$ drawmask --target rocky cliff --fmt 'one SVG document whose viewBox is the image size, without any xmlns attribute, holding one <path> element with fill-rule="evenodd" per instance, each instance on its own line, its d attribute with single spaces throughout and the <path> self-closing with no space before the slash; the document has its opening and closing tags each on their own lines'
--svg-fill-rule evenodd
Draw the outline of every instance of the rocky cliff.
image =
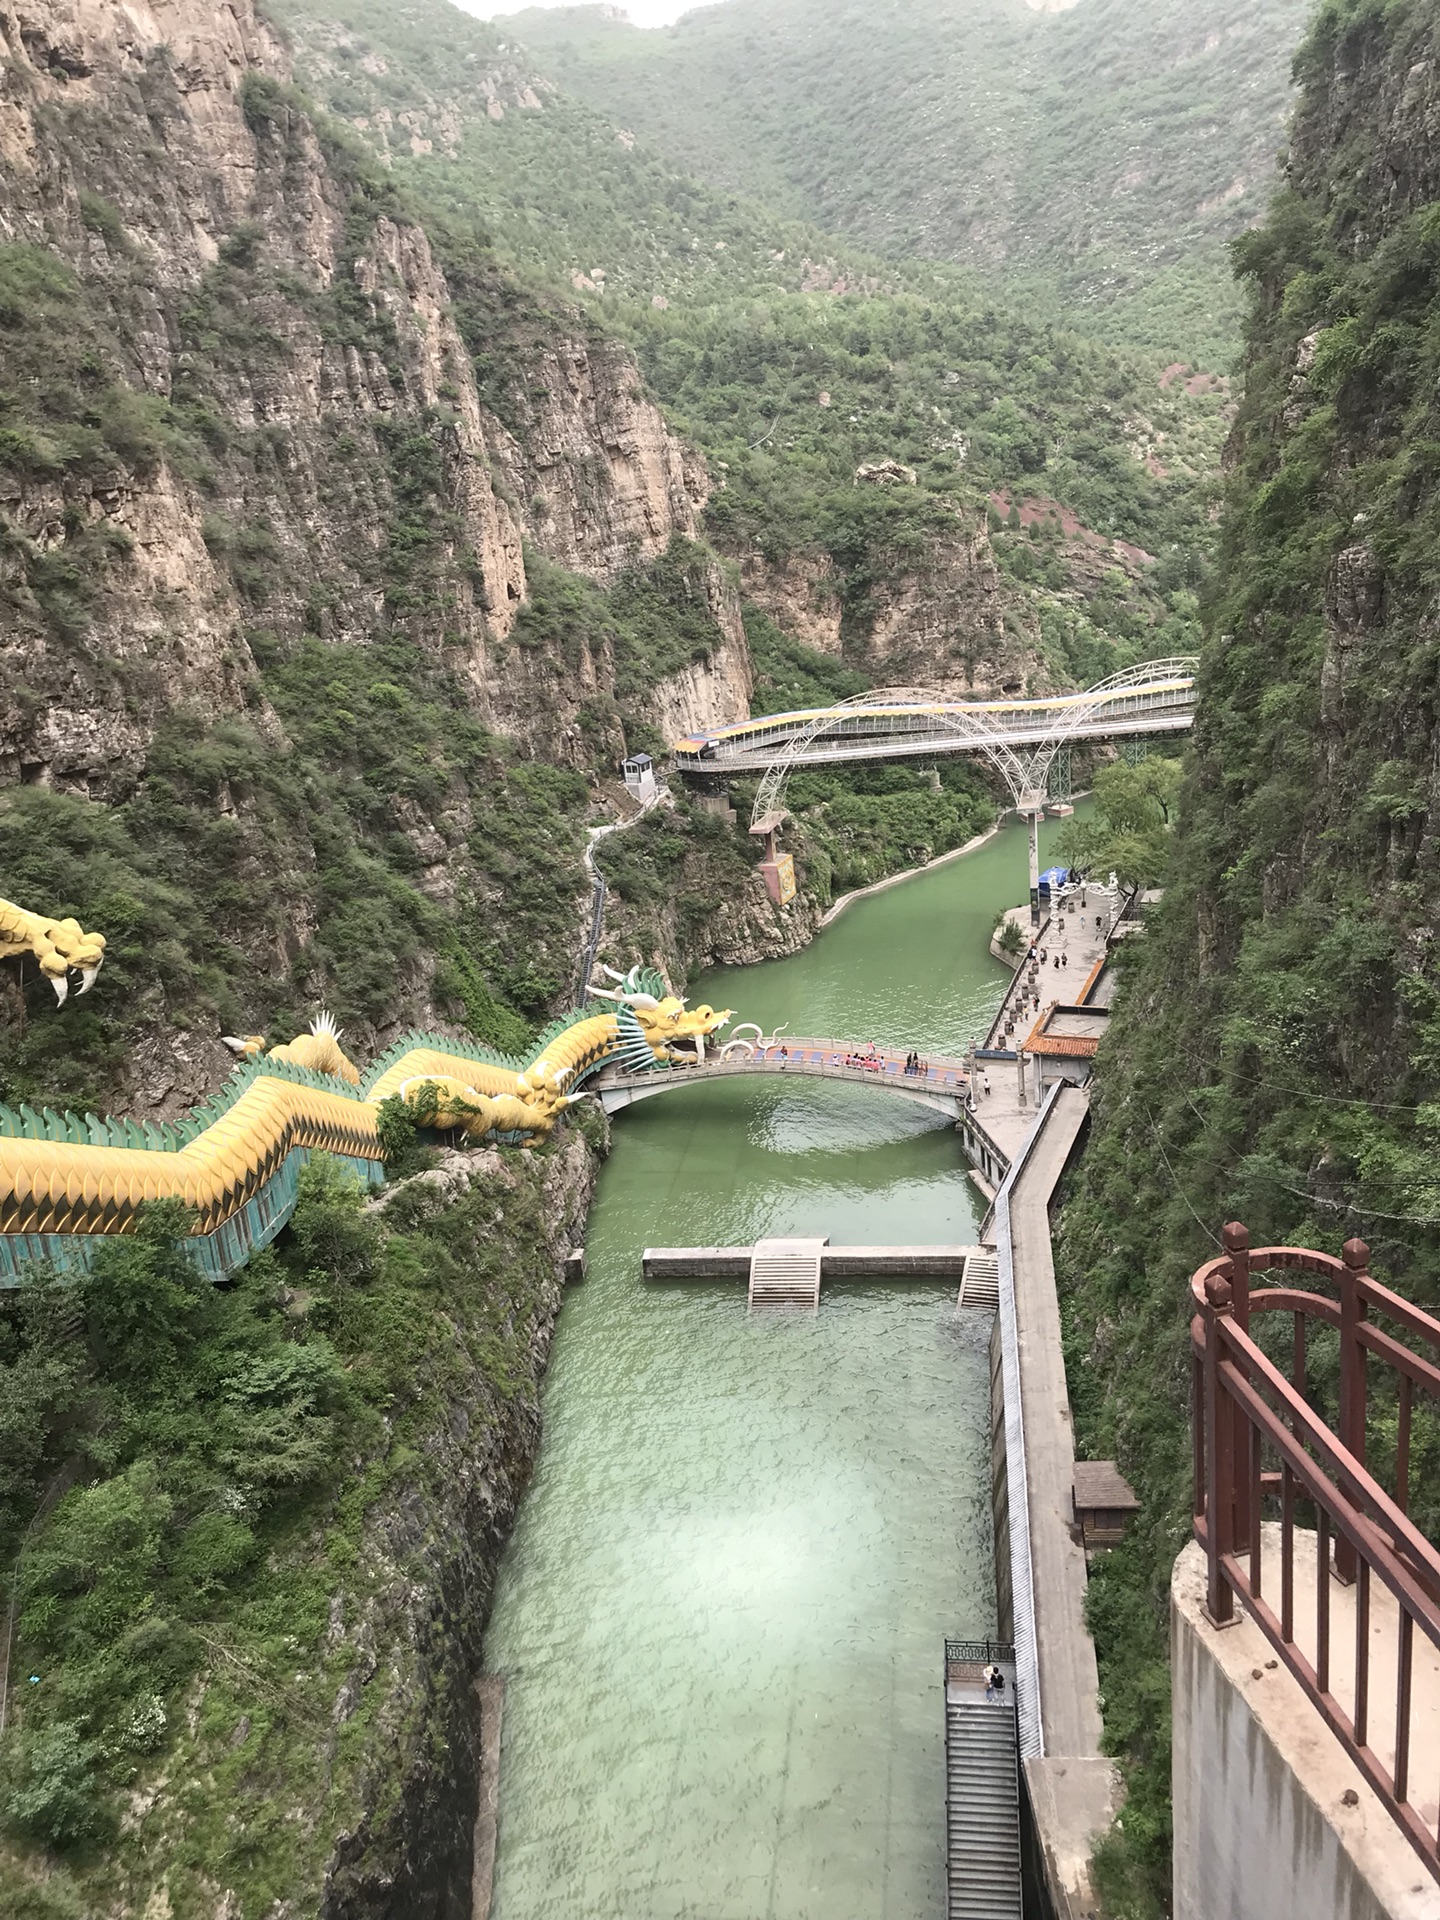
<svg viewBox="0 0 1440 1920">
<path fill-rule="evenodd" d="M 829 552 L 788 554 L 773 561 L 755 550 L 740 563 L 746 597 L 781 628 L 819 651 L 835 655 L 879 686 L 924 688 L 963 697 L 998 698 L 1007 686 L 1042 692 L 1055 684 L 1055 665 L 1044 658 L 1038 624 L 1022 593 L 1000 573 L 983 514 L 954 507 L 937 517 L 918 553 L 913 542 L 888 546 L 882 541 L 867 555 L 863 582 L 847 582 Z"/>
<path fill-rule="evenodd" d="M 26 1031 L 6 1053 L 7 1089 L 16 1097 L 137 1101 L 167 1113 L 201 1095 L 225 1066 L 220 1030 L 302 1019 L 317 997 L 336 1003 L 361 1052 L 413 1021 L 460 1022 L 502 1043 L 572 989 L 584 819 L 597 783 L 628 750 L 745 714 L 753 679 L 734 585 L 696 535 L 710 484 L 703 460 L 670 432 L 628 352 L 573 309 L 540 306 L 499 270 L 471 216 L 425 227 L 354 132 L 316 114 L 291 84 L 288 45 L 247 0 L 215 8 L 187 0 L 120 9 L 98 0 L 0 13 L 0 339 L 8 372 L 0 412 L 0 786 L 39 789 L 6 889 L 105 923 L 113 944 L 108 989 L 57 1033 Z"/>
<path fill-rule="evenodd" d="M 1197 717 L 1164 911 L 1138 951 L 1100 1066 L 1094 1134 L 1064 1216 L 1069 1378 L 1080 1440 L 1093 1457 L 1117 1455 L 1143 1499 L 1140 1533 L 1101 1570 L 1090 1591 L 1111 1738 L 1131 1769 L 1131 1801 L 1111 1865 L 1125 1911 L 1161 1912 L 1168 1897 L 1164 1637 L 1168 1570 L 1188 1527 L 1187 1276 L 1212 1253 L 1221 1222 L 1242 1219 L 1255 1241 L 1329 1248 L 1359 1234 L 1386 1283 L 1425 1303 L 1440 1297 L 1435 1235 L 1434 1108 L 1440 986 L 1434 931 L 1440 896 L 1435 541 L 1440 531 L 1428 449 L 1437 430 L 1435 317 L 1440 305 L 1440 161 L 1432 134 L 1440 91 L 1440 26 L 1429 0 L 1336 0 L 1322 9 L 1295 66 L 1302 87 L 1283 185 L 1266 222 L 1237 251 L 1251 297 L 1244 393 L 1231 439 L 1218 590 L 1208 611 Z M 1372 1402 L 1372 1434 L 1393 1429 L 1394 1407 Z M 1316 1369 L 1310 1393 L 1329 1412 L 1334 1385 Z"/>
<path fill-rule="evenodd" d="M 532 685 L 512 655 L 497 654 L 526 598 L 525 542 L 566 567 L 606 583 L 693 533 L 709 487 L 703 463 L 671 436 L 623 348 L 532 318 L 524 345 L 507 336 L 505 288 L 482 269 L 464 291 L 486 309 L 463 340 L 455 296 L 424 229 L 388 210 L 384 188 L 358 179 L 348 153 L 285 92 L 286 50 L 248 4 L 127 9 L 72 0 L 70 5 L 8 14 L 0 144 L 7 165 L 0 234 L 49 249 L 77 273 L 115 383 L 179 433 L 199 415 L 200 450 L 159 445 L 138 460 L 117 447 L 59 473 L 17 461 L 4 482 L 8 571 L 27 621 L 8 639 L 12 684 L 30 692 L 4 715 L 3 751 L 14 776 L 114 794 L 135 778 L 157 715 L 182 704 L 209 718 L 256 704 L 250 630 L 363 643 L 397 627 L 452 662 L 479 718 L 542 752 L 558 746 L 588 690 L 606 687 L 607 661 L 595 659 L 574 688 Z M 26 601 L 26 570 L 62 568 L 78 542 L 109 551 L 84 636 L 58 636 Z M 471 347 L 501 358 L 506 425 L 480 400 Z M 702 676 L 675 699 L 700 724 L 710 684 Z M 737 711 L 743 666 L 725 677 L 725 718 Z"/>
</svg>

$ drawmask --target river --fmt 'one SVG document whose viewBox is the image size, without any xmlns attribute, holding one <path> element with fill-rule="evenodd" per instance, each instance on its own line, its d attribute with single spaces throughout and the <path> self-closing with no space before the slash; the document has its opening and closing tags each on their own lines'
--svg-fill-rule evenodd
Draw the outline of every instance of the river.
<svg viewBox="0 0 1440 1920">
<path fill-rule="evenodd" d="M 918 1920 L 943 1913 L 943 1638 L 995 1630 L 988 1494 L 988 1319 L 956 1309 L 953 1286 L 863 1284 L 826 1288 L 818 1316 L 747 1316 L 742 1285 L 643 1286 L 643 1245 L 745 1244 L 765 1234 L 812 1233 L 851 1243 L 974 1241 L 979 1209 L 954 1130 L 918 1108 L 863 1088 L 770 1079 L 691 1088 L 622 1113 L 587 1228 L 589 1279 L 566 1298 L 545 1390 L 545 1433 L 536 1472 L 500 1573 L 486 1664 L 506 1678 L 493 1920 Z M 793 1032 L 958 1052 L 984 1030 L 1009 975 L 987 952 L 996 910 L 1024 897 L 1024 833 L 1011 825 L 974 852 L 852 906 L 806 950 L 786 960 L 706 974 L 690 997 Z"/>
</svg>

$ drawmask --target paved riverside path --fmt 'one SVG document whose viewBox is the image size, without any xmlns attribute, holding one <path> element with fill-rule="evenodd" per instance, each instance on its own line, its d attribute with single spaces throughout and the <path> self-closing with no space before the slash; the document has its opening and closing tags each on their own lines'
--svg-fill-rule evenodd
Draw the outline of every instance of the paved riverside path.
<svg viewBox="0 0 1440 1920">
<path fill-rule="evenodd" d="M 1068 965 L 1057 970 L 1051 963 L 1039 969 L 1036 982 L 1041 1004 L 1036 1011 L 1032 995 L 1024 1000 L 1024 1012 L 1017 1015 L 1015 1033 L 1007 1039 L 1003 1032 L 1007 1011 L 1021 995 L 1023 981 L 1017 973 L 986 1042 L 991 1047 L 1011 1049 L 1023 1044 L 1035 1027 L 1056 1005 L 1075 1006 L 1092 972 L 1107 952 L 1107 935 L 1097 924 L 1102 911 L 1108 924 L 1116 910 L 1115 895 L 1090 888 L 1085 908 L 1043 923 L 1038 942 L 1052 963 L 1055 952 L 1066 954 Z M 990 1060 L 980 1063 L 992 1090 L 977 1103 L 976 1117 L 1010 1163 L 1014 1161 L 1038 1113 L 1032 1066 L 1022 1105 L 1018 1062 Z"/>
<path fill-rule="evenodd" d="M 1080 1087 L 1061 1088 L 1009 1195 L 1011 1257 L 1023 1427 L 1034 1623 L 1039 1669 L 1043 1757 L 1025 1762 L 1037 1827 L 1050 1864 L 1051 1886 L 1083 1913 L 1088 1895 L 1088 1866 L 1094 1838 L 1109 1826 L 1114 1810 L 1115 1772 L 1102 1755 L 1098 1673 L 1094 1646 L 1083 1616 L 1087 1578 L 1084 1550 L 1072 1534 L 1074 1450 L 1049 1223 L 1049 1205 L 1088 1113 L 1088 1096 Z"/>
</svg>

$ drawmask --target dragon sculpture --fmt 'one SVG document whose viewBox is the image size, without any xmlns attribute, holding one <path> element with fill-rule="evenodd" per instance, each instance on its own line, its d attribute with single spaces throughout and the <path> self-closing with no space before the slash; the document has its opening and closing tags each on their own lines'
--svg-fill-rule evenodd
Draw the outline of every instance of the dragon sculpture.
<svg viewBox="0 0 1440 1920">
<path fill-rule="evenodd" d="M 718 1012 L 705 1003 L 690 1011 L 685 1000 L 672 994 L 662 976 L 652 969 L 634 968 L 625 976 L 603 965 L 599 971 L 618 985 L 614 988 L 589 986 L 590 996 L 614 1001 L 627 1010 L 655 1061 L 676 1064 L 703 1064 L 707 1040 L 722 1029 L 733 1016 L 733 1009 Z"/>
<path fill-rule="evenodd" d="M 604 969 L 616 987 L 592 989 L 614 1009 L 589 1004 L 549 1028 L 527 1061 L 499 1056 L 476 1045 L 418 1032 L 395 1044 L 364 1073 L 343 1053 L 341 1031 L 327 1012 L 315 1017 L 308 1032 L 268 1049 L 263 1035 L 224 1036 L 239 1063 L 221 1094 L 167 1127 L 0 1105 L 0 1280 L 17 1277 L 28 1258 L 83 1264 L 96 1237 L 133 1231 L 140 1207 L 157 1199 L 178 1199 L 194 1217 L 196 1257 L 216 1276 L 232 1271 L 277 1233 L 293 1208 L 298 1168 L 314 1150 L 335 1154 L 371 1183 L 381 1178 L 380 1107 L 398 1097 L 422 1127 L 529 1146 L 547 1137 L 592 1073 L 611 1063 L 630 1071 L 666 1071 L 703 1061 L 707 1043 L 733 1016 L 704 1006 L 689 1010 L 656 972 L 635 968 L 625 977 Z M 63 1003 L 71 972 L 78 972 L 87 991 L 104 956 L 104 938 L 0 903 L 0 954 L 35 953 Z"/>
<path fill-rule="evenodd" d="M 33 957 L 55 991 L 58 1002 L 63 1004 L 69 993 L 72 975 L 79 976 L 78 994 L 85 994 L 93 984 L 105 957 L 106 941 L 103 935 L 87 933 L 75 919 L 54 920 L 28 911 L 8 901 L 0 900 L 0 959 Z"/>
<path fill-rule="evenodd" d="M 339 1045 L 342 1034 L 330 1014 L 322 1010 L 312 1022 L 309 1032 L 298 1036 L 288 1043 L 267 1050 L 264 1036 L 252 1035 L 243 1037 L 223 1036 L 223 1044 L 244 1061 L 264 1057 L 274 1061 L 288 1061 L 320 1073 L 336 1075 L 354 1087 L 360 1084 L 361 1074 Z"/>
</svg>

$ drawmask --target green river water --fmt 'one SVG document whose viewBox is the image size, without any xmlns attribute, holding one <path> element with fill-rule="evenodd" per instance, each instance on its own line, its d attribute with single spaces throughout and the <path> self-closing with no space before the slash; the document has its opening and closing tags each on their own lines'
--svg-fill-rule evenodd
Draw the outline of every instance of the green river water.
<svg viewBox="0 0 1440 1920">
<path fill-rule="evenodd" d="M 988 1320 L 956 1309 L 953 1286 L 862 1284 L 827 1288 L 818 1316 L 747 1316 L 743 1285 L 643 1286 L 639 1258 L 644 1245 L 745 1244 L 766 1234 L 811 1233 L 850 1243 L 973 1241 L 978 1209 L 956 1133 L 920 1108 L 861 1087 L 766 1079 L 687 1089 L 620 1114 L 587 1229 L 589 1279 L 566 1298 L 545 1390 L 545 1432 L 536 1472 L 503 1564 L 487 1644 L 487 1666 L 506 1677 L 493 1920 L 926 1920 L 943 1912 L 943 1637 L 992 1633 L 995 1623 L 988 1489 Z M 855 904 L 798 956 L 704 976 L 690 996 L 792 1032 L 957 1052 L 984 1031 L 1009 975 L 987 952 L 995 911 L 1024 897 L 1024 833 L 1012 825 L 971 854 Z"/>
</svg>

